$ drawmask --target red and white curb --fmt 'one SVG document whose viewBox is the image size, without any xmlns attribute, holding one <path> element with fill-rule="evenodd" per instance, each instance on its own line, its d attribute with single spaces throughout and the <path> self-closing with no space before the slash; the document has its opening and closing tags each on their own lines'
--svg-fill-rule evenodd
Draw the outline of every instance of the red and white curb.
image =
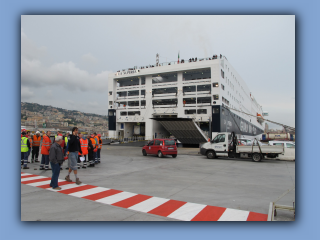
<svg viewBox="0 0 320 240">
<path fill-rule="evenodd" d="M 49 186 L 51 179 L 50 177 L 40 176 L 27 173 L 21 173 L 21 183 L 30 186 L 32 186 L 73 196 L 101 203 L 141 212 L 170 218 L 185 221 L 267 221 L 268 215 L 259 213 L 228 208 L 218 207 L 181 201 L 162 198 L 133 193 L 90 185 L 84 184 L 78 185 L 73 182 L 69 182 L 59 179 L 59 185 L 62 189 L 58 191 L 54 190 Z"/>
</svg>

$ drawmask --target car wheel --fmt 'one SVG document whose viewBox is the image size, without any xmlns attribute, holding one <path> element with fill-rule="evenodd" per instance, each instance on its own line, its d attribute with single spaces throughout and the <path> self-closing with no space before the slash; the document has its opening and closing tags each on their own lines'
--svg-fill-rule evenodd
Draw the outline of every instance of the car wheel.
<svg viewBox="0 0 320 240">
<path fill-rule="evenodd" d="M 262 157 L 261 158 L 261 154 L 257 153 L 254 153 L 252 156 L 252 160 L 256 162 L 257 162 L 261 161 Z"/>
<path fill-rule="evenodd" d="M 145 150 L 142 151 L 143 156 L 147 156 L 147 154 Z"/>
<path fill-rule="evenodd" d="M 216 157 L 215 154 L 215 152 L 213 151 L 208 151 L 206 154 L 208 159 L 212 159 Z"/>
<path fill-rule="evenodd" d="M 163 157 L 163 153 L 160 151 L 158 151 L 158 157 L 161 158 Z"/>
<path fill-rule="evenodd" d="M 173 154 L 172 157 L 175 158 L 177 157 L 177 154 Z"/>
</svg>

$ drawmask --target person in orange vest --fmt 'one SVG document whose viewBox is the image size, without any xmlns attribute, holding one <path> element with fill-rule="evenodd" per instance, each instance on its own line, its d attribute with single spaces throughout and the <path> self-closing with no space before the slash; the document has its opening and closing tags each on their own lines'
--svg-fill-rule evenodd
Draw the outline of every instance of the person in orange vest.
<svg viewBox="0 0 320 240">
<path fill-rule="evenodd" d="M 50 137 L 51 133 L 50 131 L 47 131 L 47 133 L 43 135 L 43 138 L 41 150 L 42 157 L 40 167 L 39 171 L 40 170 L 50 170 L 49 167 L 49 152 L 51 145 L 51 141 L 49 137 Z"/>
<path fill-rule="evenodd" d="M 94 132 L 94 137 L 96 144 L 96 149 L 98 149 L 99 143 L 99 139 L 96 132 Z M 96 150 L 94 153 L 94 157 L 95 163 L 96 164 L 100 163 L 98 161 L 98 155 L 96 154 L 98 154 Z"/>
<path fill-rule="evenodd" d="M 32 162 L 39 162 L 38 158 L 39 154 L 39 150 L 41 139 L 40 133 L 38 130 L 35 135 L 33 137 L 32 152 L 32 156 L 31 158 Z"/>
<path fill-rule="evenodd" d="M 100 155 L 102 147 L 102 145 L 101 134 L 99 134 L 97 135 L 98 139 L 98 143 L 97 158 L 99 164 L 100 162 Z"/>
<path fill-rule="evenodd" d="M 93 134 L 91 134 L 91 137 L 88 142 L 88 156 L 90 165 L 87 167 L 93 167 L 95 166 L 94 153 L 95 153 L 94 151 L 96 148 L 96 143 L 94 137 L 96 136 Z"/>
<path fill-rule="evenodd" d="M 79 134 L 80 141 L 80 145 L 84 159 L 82 168 L 87 168 L 87 162 L 88 146 L 88 140 L 85 135 L 81 134 Z M 80 169 L 80 164 L 81 162 L 80 157 L 81 157 L 79 152 L 78 163 L 78 169 Z"/>
</svg>

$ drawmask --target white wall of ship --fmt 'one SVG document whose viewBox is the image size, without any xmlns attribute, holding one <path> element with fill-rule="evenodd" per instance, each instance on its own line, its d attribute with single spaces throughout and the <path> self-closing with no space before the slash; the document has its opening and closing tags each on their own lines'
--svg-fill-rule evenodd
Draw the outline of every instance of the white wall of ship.
<svg viewBox="0 0 320 240">
<path fill-rule="evenodd" d="M 245 83 L 228 61 L 225 59 L 220 61 L 220 66 L 218 61 L 211 65 L 211 80 L 206 79 L 191 81 L 182 81 L 183 75 L 182 70 L 176 69 L 178 72 L 178 82 L 152 84 L 152 75 L 156 73 L 151 73 L 145 76 L 145 85 L 125 87 L 118 87 L 114 78 L 114 74 L 109 75 L 109 90 L 112 90 L 114 94 L 107 99 L 113 102 L 117 100 L 116 95 L 116 91 L 141 90 L 145 89 L 145 96 L 142 95 L 124 98 L 125 101 L 131 100 L 139 101 L 146 100 L 146 105 L 144 109 L 142 106 L 136 107 L 117 108 L 116 120 L 117 122 L 117 131 L 109 131 L 109 137 L 119 137 L 118 130 L 123 131 L 122 135 L 125 137 L 132 137 L 132 124 L 125 124 L 130 123 L 145 122 L 146 127 L 145 131 L 146 139 L 153 139 L 155 131 L 162 131 L 162 126 L 150 119 L 154 115 L 178 115 L 178 117 L 192 118 L 198 122 L 208 122 L 211 117 L 211 106 L 199 106 L 193 107 L 189 106 L 183 107 L 183 98 L 185 97 L 182 92 L 183 86 L 194 85 L 211 84 L 211 93 L 202 94 L 196 93 L 187 97 L 208 96 L 219 94 L 219 100 L 216 100 L 216 105 L 222 105 L 222 97 L 229 100 L 229 107 L 237 109 L 255 115 L 258 113 L 262 114 L 262 109 L 256 102 Z M 152 88 L 160 88 L 162 87 L 178 87 L 178 93 L 177 95 L 178 103 L 177 107 L 157 108 L 152 108 L 152 100 L 159 99 L 169 99 L 176 94 L 166 94 L 152 97 Z M 258 125 L 256 118 L 237 112 L 233 112 L 244 119 L 264 129 L 264 125 Z M 184 111 L 189 108 L 196 109 L 207 109 L 207 114 L 200 114 L 186 115 Z M 240 127 L 241 131 L 255 134 L 255 128 L 250 126 L 244 122 L 240 122 Z M 140 115 L 130 116 L 120 116 L 120 110 L 127 111 L 140 111 Z M 161 69 L 164 72 L 174 72 L 173 66 L 168 66 Z M 219 82 L 219 87 L 213 89 L 212 84 L 212 83 Z M 221 75 L 221 70 L 224 70 L 224 79 Z M 199 64 L 199 68 L 205 68 L 207 67 Z M 121 129 L 121 123 L 124 123 L 124 129 Z M 224 84 L 224 90 L 222 90 L 221 84 Z"/>
</svg>

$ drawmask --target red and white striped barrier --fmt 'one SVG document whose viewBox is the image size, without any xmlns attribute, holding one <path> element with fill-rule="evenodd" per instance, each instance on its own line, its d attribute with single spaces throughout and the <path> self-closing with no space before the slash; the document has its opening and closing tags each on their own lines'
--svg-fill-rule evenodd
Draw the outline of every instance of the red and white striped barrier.
<svg viewBox="0 0 320 240">
<path fill-rule="evenodd" d="M 259 213 L 228 208 L 218 207 L 181 201 L 162 198 L 133 193 L 85 184 L 78 185 L 73 182 L 69 182 L 59 179 L 59 185 L 62 189 L 58 191 L 54 190 L 49 186 L 51 178 L 43 176 L 34 175 L 29 173 L 21 173 L 21 183 L 30 186 L 38 187 L 44 189 L 61 193 L 101 203 L 128 209 L 136 211 L 170 218 L 185 221 L 267 221 L 268 215 Z"/>
</svg>

